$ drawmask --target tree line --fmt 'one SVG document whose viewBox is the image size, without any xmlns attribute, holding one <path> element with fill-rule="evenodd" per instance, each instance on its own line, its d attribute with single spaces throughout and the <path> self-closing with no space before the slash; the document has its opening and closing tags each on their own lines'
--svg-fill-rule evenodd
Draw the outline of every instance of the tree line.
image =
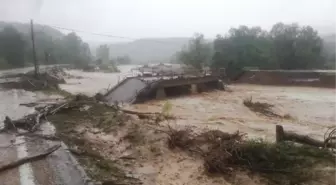
<svg viewBox="0 0 336 185">
<path fill-rule="evenodd" d="M 42 31 L 36 31 L 35 34 L 36 56 L 38 61 L 43 64 L 77 64 L 86 63 L 92 60 L 92 56 L 90 50 L 89 45 L 81 40 L 81 38 L 74 33 L 70 33 L 57 38 L 54 38 L 46 33 Z M 33 63 L 33 53 L 32 46 L 31 35 L 22 33 L 17 30 L 11 26 L 5 26 L 0 32 L 0 68 L 6 68 L 21 67 L 28 66 Z"/>
<path fill-rule="evenodd" d="M 133 63 L 128 55 L 119 56 L 115 57 L 111 57 L 110 52 L 110 47 L 106 44 L 101 44 L 96 50 L 96 58 L 101 61 L 99 62 L 106 63 L 111 63 L 115 65 L 117 64 L 121 65 L 125 65 Z"/>
<path fill-rule="evenodd" d="M 50 27 L 49 30 L 37 29 L 34 33 L 35 37 L 36 57 L 40 64 L 72 64 L 80 68 L 87 67 L 91 63 L 92 65 L 102 63 L 109 65 L 112 64 L 130 64 L 131 60 L 128 55 L 111 58 L 110 54 L 110 49 L 108 45 L 100 45 L 96 51 L 96 56 L 92 55 L 88 44 L 83 41 L 76 33 L 72 32 L 65 35 L 61 33 L 57 34 L 50 33 L 50 29 L 55 32 L 58 30 L 53 30 Z M 7 23 L 2 29 L 0 28 L 0 69 L 24 67 L 33 65 L 34 61 L 33 56 L 32 41 L 30 33 L 19 31 L 14 27 Z M 21 27 L 27 28 L 29 26 L 25 24 L 22 24 Z"/>
<path fill-rule="evenodd" d="M 238 28 L 232 28 L 224 35 L 218 35 L 213 42 L 207 42 L 202 34 L 197 34 L 192 38 L 187 46 L 181 51 L 177 53 L 177 58 L 178 62 L 193 66 L 199 69 L 205 66 L 216 68 L 226 68 L 228 72 L 236 72 L 244 68 L 269 69 L 283 69 L 287 70 L 298 69 L 326 69 L 334 67 L 335 59 L 335 52 L 327 52 L 324 47 L 322 38 L 319 36 L 317 31 L 310 26 L 301 26 L 297 24 L 291 24 L 277 23 L 268 31 L 264 30 L 260 27 L 239 26 Z"/>
</svg>

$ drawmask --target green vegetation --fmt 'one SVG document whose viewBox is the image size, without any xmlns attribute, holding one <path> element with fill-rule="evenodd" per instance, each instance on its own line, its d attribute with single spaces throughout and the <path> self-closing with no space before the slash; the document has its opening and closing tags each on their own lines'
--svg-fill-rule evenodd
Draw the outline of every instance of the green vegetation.
<svg viewBox="0 0 336 185">
<path fill-rule="evenodd" d="M 185 50 L 180 51 L 177 55 L 177 60 L 187 65 L 193 66 L 197 69 L 201 69 L 206 65 L 207 65 L 211 58 L 211 51 L 210 46 L 205 40 L 203 35 L 201 34 L 195 34 L 194 39 L 190 40 L 189 44 Z"/>
<path fill-rule="evenodd" d="M 109 46 L 105 44 L 106 45 L 101 45 L 97 48 L 96 55 L 98 59 L 97 61 L 96 59 L 96 64 L 98 68 L 102 71 L 107 72 L 120 72 L 116 65 L 116 63 L 115 61 L 110 59 L 110 51 Z"/>
<path fill-rule="evenodd" d="M 49 27 L 42 29 L 40 25 L 36 27 L 41 29 L 35 29 L 35 40 L 37 60 L 38 60 L 40 64 L 66 64 L 83 65 L 91 61 L 92 56 L 88 44 L 84 42 L 74 33 L 70 33 L 65 35 Z M 17 24 L 3 23 L 0 22 L 0 68 L 2 69 L 22 67 L 28 66 L 33 63 L 32 45 L 30 32 L 24 28 L 29 28 L 29 24 L 23 24 L 19 26 Z"/>
<path fill-rule="evenodd" d="M 315 147 L 305 146 L 287 142 L 279 143 L 271 143 L 261 140 L 248 140 L 240 146 L 239 151 L 238 149 L 239 155 L 234 155 L 234 165 L 245 167 L 254 172 L 260 173 L 269 180 L 269 184 L 304 184 L 309 181 L 319 180 L 323 176 L 323 172 L 316 169 L 318 165 L 326 165 L 335 166 L 335 162 L 333 154 L 325 149 L 319 149 Z"/>
<path fill-rule="evenodd" d="M 309 26 L 300 26 L 297 24 L 290 24 L 276 23 L 269 32 L 258 27 L 253 27 L 241 26 L 237 28 L 232 28 L 224 35 L 218 35 L 214 41 L 212 47 L 204 40 L 203 35 L 196 35 L 190 42 L 187 48 L 178 53 L 178 61 L 198 68 L 205 65 L 211 66 L 213 68 L 226 68 L 228 73 L 227 75 L 232 77 L 240 73 L 243 68 L 247 67 L 259 69 L 322 69 L 333 68 L 335 61 L 335 55 L 334 48 L 335 42 L 324 42 L 316 30 Z M 208 56 L 212 56 L 211 60 L 208 59 Z"/>
<path fill-rule="evenodd" d="M 101 45 L 97 48 L 96 53 L 96 55 L 98 59 L 99 60 L 103 63 L 105 63 L 109 61 L 109 49 L 108 45 L 104 44 L 106 45 Z"/>
<path fill-rule="evenodd" d="M 4 60 L 0 63 L 6 68 L 11 67 L 11 66 L 20 67 L 24 66 L 24 55 L 26 44 L 23 37 L 17 30 L 12 27 L 5 27 L 0 33 L 0 57 Z"/>
</svg>

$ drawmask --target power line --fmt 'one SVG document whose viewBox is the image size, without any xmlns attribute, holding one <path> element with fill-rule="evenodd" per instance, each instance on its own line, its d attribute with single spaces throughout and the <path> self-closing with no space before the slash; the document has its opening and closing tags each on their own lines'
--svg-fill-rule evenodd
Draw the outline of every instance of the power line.
<svg viewBox="0 0 336 185">
<path fill-rule="evenodd" d="M 108 37 L 113 38 L 125 39 L 130 40 L 137 40 L 140 38 L 135 38 L 129 37 L 119 36 L 107 34 L 102 33 L 92 32 L 81 30 L 69 28 L 62 27 L 50 25 L 46 25 L 44 26 L 49 26 L 53 28 L 64 30 L 75 32 L 79 32 L 89 34 L 95 35 Z M 174 43 L 161 41 L 155 40 L 150 40 L 151 42 L 155 42 L 163 44 L 172 44 Z"/>
<path fill-rule="evenodd" d="M 69 28 L 66 28 L 57 26 L 47 25 L 48 26 L 58 29 L 60 29 L 74 32 L 78 32 L 90 34 L 95 35 L 109 37 L 122 39 L 135 40 L 137 39 L 135 38 L 128 37 L 118 36 L 107 34 L 98 33 L 86 31 Z"/>
</svg>

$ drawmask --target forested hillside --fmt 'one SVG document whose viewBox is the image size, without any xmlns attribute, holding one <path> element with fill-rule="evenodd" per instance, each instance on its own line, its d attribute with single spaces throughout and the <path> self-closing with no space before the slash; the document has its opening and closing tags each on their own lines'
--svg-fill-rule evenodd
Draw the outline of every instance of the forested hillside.
<svg viewBox="0 0 336 185">
<path fill-rule="evenodd" d="M 41 25 L 34 25 L 35 41 L 37 60 L 42 64 L 55 64 L 60 63 L 64 64 L 75 63 L 82 63 L 91 61 L 92 56 L 88 44 L 84 42 L 74 33 L 70 33 L 66 35 L 63 34 L 59 31 L 50 27 Z M 0 22 L 0 68 L 8 68 L 30 66 L 33 62 L 33 57 L 30 26 L 29 24 L 17 23 L 8 23 Z"/>
<path fill-rule="evenodd" d="M 45 25 L 35 25 L 35 38 L 37 58 L 41 64 L 54 64 L 60 63 L 65 64 L 74 63 L 76 64 L 87 63 L 98 58 L 102 59 L 106 62 L 119 63 L 119 64 L 140 63 L 179 62 L 188 64 L 200 68 L 203 66 L 210 66 L 215 68 L 222 67 L 234 69 L 241 69 L 244 67 L 250 67 L 262 69 L 335 69 L 335 34 L 325 35 L 321 36 L 314 28 L 305 25 L 276 23 L 270 30 L 265 30 L 258 26 L 254 27 L 241 26 L 237 28 L 231 28 L 227 33 L 219 33 L 217 37 L 213 40 L 206 40 L 202 34 L 198 34 L 191 38 L 155 38 L 139 39 L 134 41 L 122 43 L 99 45 L 94 51 L 99 48 L 99 56 L 93 57 L 89 45 L 74 33 L 64 34 L 58 30 Z M 32 45 L 30 31 L 30 24 L 18 23 L 10 23 L 0 22 L 0 68 L 9 68 L 27 66 L 33 64 Z"/>
</svg>

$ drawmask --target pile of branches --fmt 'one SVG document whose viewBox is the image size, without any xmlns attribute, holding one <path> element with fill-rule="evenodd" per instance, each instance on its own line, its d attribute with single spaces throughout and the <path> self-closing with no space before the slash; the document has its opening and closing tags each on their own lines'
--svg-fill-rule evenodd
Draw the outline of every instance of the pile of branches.
<svg viewBox="0 0 336 185">
<path fill-rule="evenodd" d="M 324 137 L 324 145 L 325 147 L 329 145 L 331 145 L 335 146 L 336 136 L 336 126 L 331 126 L 333 127 L 329 127 L 327 131 L 325 132 Z"/>
<path fill-rule="evenodd" d="M 196 133 L 189 129 L 177 130 L 170 128 L 168 141 L 168 145 L 170 149 L 179 148 L 188 152 L 202 157 L 205 171 L 209 174 L 218 174 L 229 175 L 236 171 L 245 170 L 263 175 L 270 180 L 271 184 L 285 184 L 290 183 L 298 184 L 309 180 L 313 177 L 311 169 L 316 162 L 327 161 L 334 164 L 334 157 L 329 151 L 319 149 L 315 147 L 305 146 L 301 146 L 291 143 L 286 142 L 280 143 L 271 143 L 261 140 L 250 140 L 244 139 L 245 134 L 238 132 L 232 133 L 228 133 L 217 130 L 212 130 L 201 133 Z"/>
<path fill-rule="evenodd" d="M 96 103 L 96 102 L 95 98 L 88 97 L 84 95 L 77 95 L 72 99 L 68 101 L 59 103 L 51 104 L 41 107 L 36 107 L 36 112 L 25 116 L 23 118 L 16 120 L 14 120 L 10 119 L 7 115 L 4 121 L 4 128 L 0 131 L 17 131 L 17 129 L 21 129 L 26 130 L 30 132 L 34 132 L 38 130 L 42 122 L 47 120 L 48 115 L 53 115 L 59 112 L 64 111 L 71 109 L 79 109 L 83 106 L 90 103 Z"/>
<path fill-rule="evenodd" d="M 252 97 L 248 98 L 250 99 L 244 99 L 243 104 L 251 110 L 253 111 L 269 117 L 283 117 L 273 112 L 273 110 L 271 109 L 274 105 L 268 103 L 260 102 L 254 102 L 252 101 Z"/>
<path fill-rule="evenodd" d="M 20 79 L 2 83 L 1 82 L 1 86 L 5 88 L 23 89 L 32 91 L 41 90 L 51 89 L 55 90 L 59 89 L 59 84 L 63 84 L 65 83 L 65 79 L 64 78 L 66 75 L 65 71 L 62 68 L 58 67 L 54 67 L 46 69 L 37 76 L 36 77 L 33 71 L 31 71 L 25 74 L 19 74 L 15 76 L 12 75 L 11 78 L 16 77 Z"/>
<path fill-rule="evenodd" d="M 168 145 L 170 149 L 179 148 L 194 153 L 198 154 L 203 157 L 204 161 L 204 166 L 207 172 L 212 173 L 226 173 L 232 171 L 232 163 L 234 160 L 235 156 L 239 155 L 239 148 L 243 140 L 245 134 L 237 132 L 231 134 L 227 133 L 217 130 L 212 130 L 204 132 L 199 134 L 195 133 L 190 129 L 188 128 L 181 130 L 175 130 L 170 128 L 169 134 Z"/>
</svg>

